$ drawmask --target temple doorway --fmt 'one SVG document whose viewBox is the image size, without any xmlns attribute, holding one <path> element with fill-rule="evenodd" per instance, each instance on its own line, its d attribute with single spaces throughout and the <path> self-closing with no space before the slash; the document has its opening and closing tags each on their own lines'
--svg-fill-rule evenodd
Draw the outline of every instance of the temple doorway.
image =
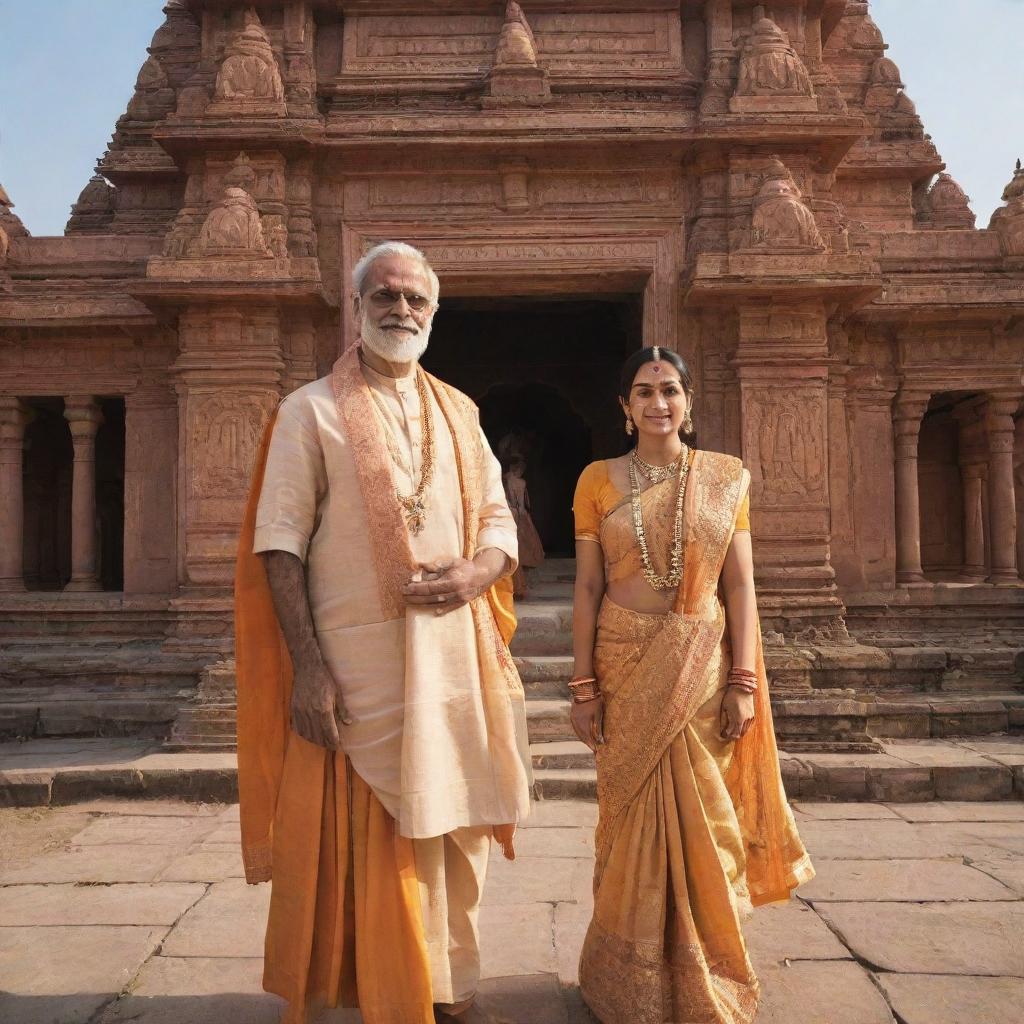
<svg viewBox="0 0 1024 1024">
<path fill-rule="evenodd" d="M 73 449 L 69 427 L 63 415 L 64 403 L 61 397 L 32 397 L 23 400 L 31 418 L 25 429 L 23 465 L 23 491 L 24 513 L 23 549 L 24 581 L 29 591 L 61 591 L 71 577 L 71 507 L 73 460 Z"/>
<path fill-rule="evenodd" d="M 427 369 L 470 395 L 480 405 L 483 430 L 507 471 L 509 458 L 518 453 L 525 459 L 527 485 L 533 517 L 548 557 L 571 557 L 574 552 L 571 502 L 577 476 L 590 461 L 620 455 L 626 446 L 616 399 L 620 366 L 627 355 L 641 345 L 641 305 L 639 295 L 563 300 L 505 296 L 492 298 L 445 298 L 436 317 L 430 347 L 423 360 Z"/>
</svg>

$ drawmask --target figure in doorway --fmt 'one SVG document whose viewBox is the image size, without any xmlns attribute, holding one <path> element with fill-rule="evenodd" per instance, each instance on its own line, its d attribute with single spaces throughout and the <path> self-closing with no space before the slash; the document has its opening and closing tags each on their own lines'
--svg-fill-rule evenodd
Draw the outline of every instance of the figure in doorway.
<svg viewBox="0 0 1024 1024">
<path fill-rule="evenodd" d="M 530 502 L 526 479 L 526 460 L 521 454 L 513 454 L 508 463 L 508 468 L 503 477 L 504 487 L 509 507 L 517 527 L 519 546 L 519 565 L 513 576 L 513 593 L 515 598 L 526 598 L 528 591 L 528 571 L 544 562 L 545 554 L 542 541 L 531 516 Z"/>
</svg>

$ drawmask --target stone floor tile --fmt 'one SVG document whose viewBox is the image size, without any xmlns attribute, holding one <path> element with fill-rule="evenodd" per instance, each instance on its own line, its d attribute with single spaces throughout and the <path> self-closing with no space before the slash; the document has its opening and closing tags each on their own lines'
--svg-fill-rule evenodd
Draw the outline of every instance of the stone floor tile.
<svg viewBox="0 0 1024 1024">
<path fill-rule="evenodd" d="M 509 1024 L 569 1024 L 568 1013 L 561 987 L 556 976 L 551 973 L 527 976 L 492 978 L 481 983 L 478 1002 L 481 1007 Z"/>
<path fill-rule="evenodd" d="M 0 884 L 81 882 L 85 883 L 146 882 L 153 881 L 170 863 L 176 854 L 176 847 L 164 845 L 94 845 L 46 852 L 31 861 L 0 872 Z"/>
<path fill-rule="evenodd" d="M 201 882 L 218 882 L 230 878 L 244 878 L 244 869 L 240 849 L 221 846 L 208 848 L 201 845 L 177 856 L 158 876 L 158 881 Z"/>
<path fill-rule="evenodd" d="M 1024 857 L 1007 851 L 980 846 L 965 850 L 965 858 L 972 867 L 991 876 L 1024 897 Z"/>
<path fill-rule="evenodd" d="M 969 1021 L 987 1024 L 1020 1024 L 1024 1002 L 1024 979 L 935 975 L 906 975 L 883 973 L 876 976 L 891 1005 L 904 1024 L 964 1024 Z"/>
<path fill-rule="evenodd" d="M 823 820 L 856 820 L 897 819 L 899 815 L 884 805 L 872 803 L 852 803 L 806 802 L 802 801 L 794 805 L 794 809 L 811 818 Z"/>
<path fill-rule="evenodd" d="M 86 1024 L 100 1007 L 115 997 L 132 979 L 140 967 L 158 946 L 167 928 L 125 927 L 47 927 L 0 927 L 0 1020 L 7 1024 L 41 1024 L 58 1021 L 62 1024 Z"/>
<path fill-rule="evenodd" d="M 241 840 L 239 822 L 219 822 L 216 828 L 202 837 L 203 847 L 228 845 L 239 848 Z"/>
<path fill-rule="evenodd" d="M 580 952 L 592 917 L 592 907 L 571 903 L 560 903 L 555 908 L 555 942 L 557 955 L 559 979 L 564 986 L 577 985 Z"/>
<path fill-rule="evenodd" d="M 237 823 L 240 819 L 240 808 L 238 804 L 233 804 L 224 808 L 223 805 L 214 805 L 221 808 L 218 817 L 221 822 L 227 822 L 232 821 Z"/>
<path fill-rule="evenodd" d="M 956 741 L 958 745 L 984 755 L 1001 754 L 1021 754 L 1024 750 L 1024 738 L 1004 736 L 992 737 L 977 737 L 960 739 Z"/>
<path fill-rule="evenodd" d="M 488 978 L 557 973 L 557 966 L 553 937 L 553 921 L 554 909 L 550 904 L 534 903 L 525 905 L 481 907 L 480 917 L 482 978 Z"/>
<path fill-rule="evenodd" d="M 932 822 L 918 823 L 913 826 L 918 836 L 926 842 L 953 845 L 959 853 L 968 846 L 987 845 L 1000 850 L 1024 854 L 1024 824 L 1012 821 L 1000 822 Z"/>
<path fill-rule="evenodd" d="M 980 822 L 1024 821 L 1024 801 L 943 802 L 934 801 L 926 803 L 890 805 L 892 810 L 903 819 L 912 822 Z"/>
<path fill-rule="evenodd" d="M 115 815 L 123 817 L 167 817 L 192 818 L 210 817 L 219 818 L 224 812 L 223 805 L 210 803 L 205 804 L 173 799 L 151 799 L 97 798 L 90 800 L 77 802 L 73 805 L 76 811 L 97 815 Z"/>
<path fill-rule="evenodd" d="M 262 958 L 181 958 L 158 956 L 150 959 L 143 967 L 129 992 L 105 1010 L 99 1019 L 98 1024 L 221 1024 L 278 1024 L 283 1001 L 262 991 Z"/>
<path fill-rule="evenodd" d="M 128 816 L 124 817 L 102 816 L 90 824 L 73 838 L 75 846 L 112 845 L 156 845 L 187 846 L 203 839 L 218 827 L 216 819 L 209 817 Z"/>
<path fill-rule="evenodd" d="M 0 888 L 0 926 L 89 925 L 171 925 L 205 894 L 207 888 L 200 884 L 164 883 L 148 884 L 79 885 L 72 884 L 7 886 Z"/>
<path fill-rule="evenodd" d="M 587 801 L 534 801 L 531 806 L 530 814 L 522 824 L 523 828 L 544 827 L 596 827 L 598 814 L 596 803 Z"/>
<path fill-rule="evenodd" d="M 920 740 L 906 741 L 885 739 L 881 741 L 885 754 L 910 764 L 927 767 L 952 766 L 985 766 L 993 763 L 971 750 L 951 742 Z"/>
<path fill-rule="evenodd" d="M 594 829 L 585 827 L 548 827 L 528 830 L 524 829 L 517 834 L 515 842 L 517 856 L 522 857 L 541 856 L 547 858 L 567 857 L 571 858 L 594 857 Z"/>
<path fill-rule="evenodd" d="M 760 1012 L 757 1017 L 758 1024 L 872 1024 L 893 1024 L 893 1019 L 884 999 L 872 982 L 867 972 L 854 962 L 827 962 L 821 961 L 775 965 L 759 971 L 763 994 Z"/>
<path fill-rule="evenodd" d="M 564 857 L 545 857 L 537 856 L 518 858 L 513 862 L 506 861 L 499 855 L 491 859 L 482 902 L 484 906 L 510 905 L 531 903 L 571 901 L 575 899 L 574 884 L 577 874 L 579 861 Z"/>
<path fill-rule="evenodd" d="M 744 933 L 751 957 L 758 963 L 773 963 L 785 960 L 838 960 L 850 958 L 849 952 L 814 911 L 797 900 L 784 904 L 772 905 L 756 909 L 752 918 L 744 924 Z"/>
<path fill-rule="evenodd" d="M 830 901 L 863 901 L 899 902 L 1015 900 L 1019 898 L 1016 892 L 985 874 L 954 859 L 906 860 L 823 860 L 818 862 L 817 877 L 799 890 L 800 897 L 813 902 Z"/>
<path fill-rule="evenodd" d="M 193 907 L 171 932 L 163 944 L 162 953 L 168 956 L 191 957 L 257 957 L 262 956 L 270 895 L 270 884 L 250 886 L 240 879 L 229 879 L 211 886 L 206 896 Z"/>
<path fill-rule="evenodd" d="M 927 826 L 916 826 L 901 820 L 869 821 L 853 827 L 848 822 L 808 820 L 801 823 L 801 836 L 815 861 L 823 859 L 925 859 L 933 857 L 957 856 L 966 839 L 954 834 L 925 835 L 920 831 Z"/>
<path fill-rule="evenodd" d="M 982 964 L 987 974 L 999 976 L 1024 976 L 1024 949 L 1019 941 L 1024 927 L 1024 903 L 925 904 L 879 903 L 819 903 L 818 911 L 859 959 L 883 970 L 904 973 L 976 974 Z"/>
</svg>

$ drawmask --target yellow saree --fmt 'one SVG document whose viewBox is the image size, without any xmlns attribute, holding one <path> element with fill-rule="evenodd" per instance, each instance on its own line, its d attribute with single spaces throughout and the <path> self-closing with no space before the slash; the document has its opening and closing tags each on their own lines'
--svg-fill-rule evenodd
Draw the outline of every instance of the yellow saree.
<svg viewBox="0 0 1024 1024">
<path fill-rule="evenodd" d="M 691 465 L 685 511 L 684 574 L 672 611 L 665 614 L 638 614 L 605 598 L 598 621 L 594 668 L 605 696 L 605 744 L 597 750 L 599 817 L 596 839 L 595 907 L 580 961 L 580 984 L 586 1002 L 604 1024 L 743 1024 L 755 1018 L 760 993 L 739 926 L 751 906 L 788 898 L 793 888 L 813 877 L 813 868 L 801 843 L 782 788 L 762 654 L 758 640 L 756 720 L 742 741 L 720 739 L 719 707 L 730 661 L 718 581 L 749 479 L 737 458 L 697 451 Z M 672 480 L 649 488 L 642 497 L 652 556 L 667 560 L 676 483 Z M 628 498 L 610 511 L 599 526 L 606 562 L 623 563 L 637 546 Z"/>
</svg>

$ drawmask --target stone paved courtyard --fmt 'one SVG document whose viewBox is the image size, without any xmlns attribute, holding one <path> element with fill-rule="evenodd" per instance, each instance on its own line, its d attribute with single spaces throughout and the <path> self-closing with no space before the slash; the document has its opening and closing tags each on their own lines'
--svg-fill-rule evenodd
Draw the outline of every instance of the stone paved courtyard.
<svg viewBox="0 0 1024 1024">
<path fill-rule="evenodd" d="M 270 1024 L 278 1019 L 278 1001 L 260 991 L 262 933 L 269 886 L 248 887 L 242 880 L 236 806 L 150 801 L 96 801 L 62 808 L 0 809 L 0 1020 L 7 1024 Z M 898 805 L 809 803 L 797 806 L 801 828 L 820 873 L 792 904 L 759 911 L 747 933 L 766 994 L 761 1024 L 1020 1024 L 1024 1010 L 1024 803 L 931 803 Z M 589 1021 L 575 988 L 576 961 L 589 909 L 594 804 L 551 801 L 540 805 L 520 837 L 517 863 L 494 860 L 482 915 L 485 1003 L 511 1024 L 571 1024 Z M 331 1024 L 355 1024 L 357 1012 L 330 1014 Z"/>
</svg>

